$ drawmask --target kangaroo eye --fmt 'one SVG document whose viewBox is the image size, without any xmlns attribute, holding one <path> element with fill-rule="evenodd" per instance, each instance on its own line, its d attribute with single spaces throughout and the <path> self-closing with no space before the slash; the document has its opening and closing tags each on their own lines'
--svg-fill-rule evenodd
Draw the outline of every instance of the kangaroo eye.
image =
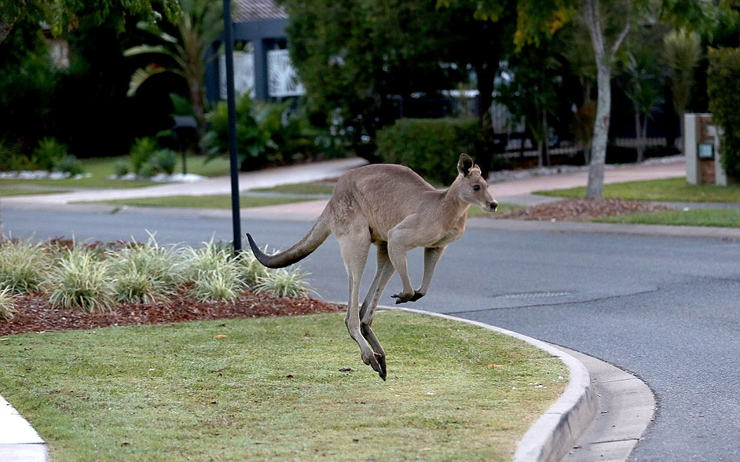
<svg viewBox="0 0 740 462">
<path fill-rule="evenodd" d="M 473 188 L 474 191 L 479 191 L 480 189 L 480 185 L 474 185 Z"/>
</svg>

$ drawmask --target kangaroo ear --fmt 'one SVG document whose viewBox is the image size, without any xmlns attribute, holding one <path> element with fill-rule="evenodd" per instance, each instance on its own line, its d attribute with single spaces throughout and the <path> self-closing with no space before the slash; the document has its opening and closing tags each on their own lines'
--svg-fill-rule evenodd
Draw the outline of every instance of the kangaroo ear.
<svg viewBox="0 0 740 462">
<path fill-rule="evenodd" d="M 472 168 L 474 167 L 474 162 L 472 158 L 466 153 L 462 153 L 460 156 L 457 167 L 459 173 L 463 175 L 463 176 L 467 176 Z"/>
</svg>

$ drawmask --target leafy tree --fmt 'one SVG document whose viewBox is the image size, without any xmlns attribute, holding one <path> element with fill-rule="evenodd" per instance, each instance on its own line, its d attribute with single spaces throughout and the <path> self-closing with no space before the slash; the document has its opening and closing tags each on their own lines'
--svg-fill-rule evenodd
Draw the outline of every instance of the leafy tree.
<svg viewBox="0 0 740 462">
<path fill-rule="evenodd" d="M 21 21 L 16 26 L 5 42 L 0 44 L 0 61 L 2 68 L 0 75 L 0 138 L 10 141 L 27 154 L 36 144 L 40 133 L 52 134 L 54 127 L 50 116 L 55 90 L 59 80 L 52 68 L 47 46 L 37 24 Z"/>
<path fill-rule="evenodd" d="M 538 44 L 543 38 L 552 36 L 570 22 L 578 21 L 588 32 L 597 69 L 597 86 L 598 94 L 592 142 L 591 159 L 586 196 L 592 198 L 603 197 L 603 185 L 607 140 L 610 123 L 611 99 L 611 76 L 616 56 L 626 37 L 635 22 L 645 19 L 659 20 L 677 27 L 703 31 L 712 30 L 719 22 L 719 18 L 733 0 L 723 1 L 721 5 L 702 0 L 657 0 L 517 0 L 517 30 L 514 36 L 515 43 L 520 47 L 526 44 Z M 477 15 L 482 18 L 501 12 L 502 0 L 483 0 L 478 2 Z"/>
<path fill-rule="evenodd" d="M 37 24 L 42 21 L 50 26 L 54 35 L 61 35 L 64 30 L 74 27 L 78 20 L 78 13 L 90 8 L 90 2 L 83 0 L 12 0 L 0 2 L 0 43 L 4 40 L 19 20 L 30 19 Z M 167 16 L 172 17 L 176 16 L 179 9 L 177 0 L 96 0 L 91 18 L 96 24 L 101 24 L 112 18 L 117 19 L 119 25 L 122 29 L 126 15 L 147 15 L 154 18 L 160 14 L 155 11 L 154 6 L 161 6 Z"/>
<path fill-rule="evenodd" d="M 205 110 L 205 90 L 204 81 L 205 71 L 208 64 L 208 53 L 212 44 L 220 35 L 223 29 L 223 3 L 207 0 L 180 0 L 182 14 L 176 17 L 175 26 L 177 31 L 175 36 L 165 31 L 163 26 L 154 21 L 142 21 L 136 26 L 150 33 L 158 39 L 160 45 L 142 45 L 130 48 L 124 52 L 124 56 L 132 56 L 149 54 L 160 56 L 160 63 L 152 63 L 135 71 L 131 78 L 129 89 L 129 96 L 133 95 L 143 83 L 152 77 L 168 71 L 183 78 L 187 84 L 193 112 L 198 122 L 198 133 L 201 138 L 207 129 L 207 123 L 204 116 Z"/>
<path fill-rule="evenodd" d="M 468 3 L 437 9 L 433 1 L 417 0 L 349 0 L 338 2 L 327 0 L 282 0 L 290 17 L 288 28 L 291 58 L 306 89 L 312 106 L 330 115 L 338 108 L 341 119 L 353 137 L 355 146 L 362 148 L 363 140 L 373 140 L 378 129 L 390 123 L 406 110 L 402 104 L 410 102 L 412 93 L 435 95 L 441 90 L 455 88 L 457 82 L 467 81 L 469 72 L 475 71 L 482 98 L 481 108 L 487 108 L 491 101 L 493 78 L 497 68 L 502 44 L 500 29 L 492 24 L 476 21 Z"/>
<path fill-rule="evenodd" d="M 717 49 L 709 48 L 709 55 L 710 64 L 707 77 L 707 89 L 710 102 L 709 106 L 715 123 L 722 127 L 721 142 L 721 160 L 727 175 L 736 181 L 740 181 L 740 112 L 738 108 L 740 104 L 740 48 L 731 48 Z"/>
</svg>

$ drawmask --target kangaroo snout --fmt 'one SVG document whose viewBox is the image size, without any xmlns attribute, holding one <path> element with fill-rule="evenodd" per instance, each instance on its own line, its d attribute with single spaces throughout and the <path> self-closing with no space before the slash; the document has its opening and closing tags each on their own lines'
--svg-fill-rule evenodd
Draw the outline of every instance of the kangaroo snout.
<svg viewBox="0 0 740 462">
<path fill-rule="evenodd" d="M 497 209 L 499 204 L 495 201 L 492 201 L 489 205 L 491 212 L 495 212 Z"/>
</svg>

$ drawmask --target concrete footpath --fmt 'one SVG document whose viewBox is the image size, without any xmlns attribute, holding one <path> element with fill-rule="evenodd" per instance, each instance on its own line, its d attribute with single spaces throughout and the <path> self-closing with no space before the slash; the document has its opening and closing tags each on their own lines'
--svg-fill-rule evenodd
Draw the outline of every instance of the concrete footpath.
<svg viewBox="0 0 740 462">
<path fill-rule="evenodd" d="M 521 442 L 515 456 L 516 461 L 625 461 L 651 421 L 655 410 L 655 400 L 648 386 L 632 375 L 597 359 L 506 331 L 505 333 L 527 341 L 561 358 L 570 369 L 570 383 L 565 393 L 531 428 Z M 161 185 L 129 190 L 75 191 L 69 193 L 2 198 L 2 207 L 36 209 L 68 207 L 71 213 L 76 208 L 89 210 L 92 206 L 71 204 L 82 201 L 175 195 L 229 194 L 231 186 L 230 178 L 222 177 L 193 183 Z M 560 232 L 638 233 L 643 234 L 740 240 L 740 230 L 684 227 L 613 225 L 593 223 L 571 223 L 529 222 L 510 220 L 470 219 L 469 227 Z M 8 403 L 0 398 L 0 460 L 10 462 L 47 461 L 46 447 L 36 433 Z M 354 158 L 239 174 L 240 190 L 335 178 L 350 169 L 363 165 L 366 161 Z M 529 205 L 553 199 L 531 194 L 538 190 L 560 189 L 586 185 L 588 172 L 584 169 L 573 172 L 516 178 L 492 183 L 491 190 L 499 202 Z M 679 158 L 665 162 L 649 162 L 636 165 L 609 167 L 605 172 L 605 183 L 677 177 L 685 176 L 685 164 Z M 301 203 L 242 210 L 242 218 L 311 221 L 317 218 L 326 204 L 326 199 Z M 129 207 L 126 213 L 149 213 L 144 209 Z M 94 206 L 106 211 L 110 206 Z M 484 326 L 499 331 L 503 330 L 490 326 Z M 215 214 L 231 212 L 207 212 Z"/>
</svg>

